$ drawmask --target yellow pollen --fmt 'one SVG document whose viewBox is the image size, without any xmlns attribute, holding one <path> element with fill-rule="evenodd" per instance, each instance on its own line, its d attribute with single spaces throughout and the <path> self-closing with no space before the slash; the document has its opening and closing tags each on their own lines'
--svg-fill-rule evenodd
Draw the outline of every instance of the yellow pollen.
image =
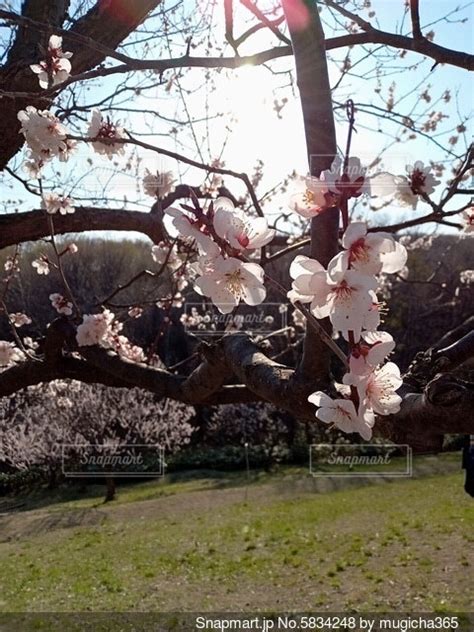
<svg viewBox="0 0 474 632">
<path fill-rule="evenodd" d="M 233 295 L 237 297 L 241 295 L 242 289 L 242 279 L 241 275 L 240 270 L 236 269 L 234 272 L 225 274 L 226 280 L 226 287 Z"/>
<path fill-rule="evenodd" d="M 308 205 L 313 205 L 315 201 L 315 197 L 313 192 L 311 190 L 307 189 L 306 190 L 303 196 L 303 201 Z"/>
</svg>

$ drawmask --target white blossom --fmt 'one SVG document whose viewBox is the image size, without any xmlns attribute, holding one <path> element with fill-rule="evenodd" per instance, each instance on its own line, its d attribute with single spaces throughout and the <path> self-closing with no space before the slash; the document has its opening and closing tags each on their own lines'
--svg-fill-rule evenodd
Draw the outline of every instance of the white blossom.
<svg viewBox="0 0 474 632">
<path fill-rule="evenodd" d="M 230 313 L 242 300 L 249 305 L 256 305 L 262 303 L 266 295 L 266 290 L 263 284 L 264 276 L 264 270 L 256 263 L 246 263 L 231 257 L 227 259 L 221 258 L 215 261 L 214 270 L 196 279 L 194 287 L 197 292 L 210 298 L 222 314 Z"/>
<path fill-rule="evenodd" d="M 463 228 L 463 232 L 467 234 L 474 233 L 474 207 L 470 207 L 470 208 L 462 212 Z"/>
<path fill-rule="evenodd" d="M 32 322 L 31 318 L 25 314 L 20 312 L 16 313 L 12 313 L 8 315 L 10 320 L 16 328 L 19 328 Z"/>
<path fill-rule="evenodd" d="M 29 106 L 24 110 L 19 111 L 17 117 L 21 124 L 20 132 L 24 135 L 27 144 L 31 152 L 31 157 L 34 162 L 39 164 L 42 161 L 48 160 L 62 151 L 66 151 L 67 147 L 65 142 L 67 133 L 66 128 L 61 123 L 57 117 L 47 110 L 39 111 L 34 106 Z"/>
<path fill-rule="evenodd" d="M 55 35 L 51 35 L 47 51 L 47 59 L 41 61 L 37 64 L 30 65 L 31 70 L 38 75 L 40 86 L 45 89 L 49 87 L 49 82 L 53 86 L 66 80 L 70 76 L 71 68 L 71 64 L 69 60 L 72 56 L 72 52 L 63 52 L 62 47 L 62 37 Z"/>
<path fill-rule="evenodd" d="M 44 194 L 43 199 L 43 206 L 48 214 L 55 214 L 59 212 L 62 215 L 71 214 L 75 212 L 74 203 L 71 197 L 65 196 L 61 196 L 51 192 L 49 192 Z"/>
<path fill-rule="evenodd" d="M 467 269 L 460 272 L 460 282 L 467 285 L 474 284 L 474 270 L 470 269 Z"/>
<path fill-rule="evenodd" d="M 63 314 L 68 316 L 72 315 L 73 309 L 73 304 L 69 301 L 65 297 L 58 293 L 52 293 L 49 297 L 53 307 L 59 314 Z"/>
<path fill-rule="evenodd" d="M 125 134 L 122 127 L 112 122 L 108 116 L 105 120 L 102 114 L 98 109 L 94 109 L 92 115 L 88 131 L 88 137 L 95 140 L 92 145 L 96 153 L 107 156 L 110 160 L 115 154 L 124 154 L 125 150 L 124 143 L 117 143 L 113 141 L 125 139 Z"/>
<path fill-rule="evenodd" d="M 201 253 L 210 255 L 215 258 L 220 255 L 220 249 L 210 236 L 208 227 L 200 220 L 192 217 L 183 211 L 174 207 L 166 208 L 166 214 L 172 217 L 172 223 L 174 227 L 182 237 L 195 241 L 198 248 Z"/>
<path fill-rule="evenodd" d="M 21 352 L 13 343 L 5 341 L 0 341 L 0 367 L 8 367 L 13 363 L 22 360 L 23 356 Z"/>
<path fill-rule="evenodd" d="M 83 322 L 78 326 L 77 330 L 76 339 L 79 346 L 89 346 L 98 344 L 104 340 L 112 331 L 111 326 L 115 317 L 113 313 L 106 309 L 101 314 L 85 315 L 83 317 Z"/>
<path fill-rule="evenodd" d="M 371 372 L 380 365 L 395 348 L 395 343 L 392 336 L 388 332 L 378 331 L 366 331 L 362 333 L 360 342 L 353 347 L 349 361 L 350 372 L 355 375 L 366 375 Z"/>
<path fill-rule="evenodd" d="M 172 172 L 168 171 L 152 173 L 146 168 L 143 180 L 143 187 L 146 194 L 155 198 L 162 199 L 171 193 L 175 191 L 175 180 Z"/>
<path fill-rule="evenodd" d="M 333 399 L 321 391 L 317 391 L 308 397 L 308 401 L 317 406 L 316 417 L 325 423 L 332 424 L 344 433 L 359 433 L 364 439 L 369 440 L 372 435 L 372 429 L 375 421 L 373 411 L 362 407 L 357 413 L 354 403 L 349 399 Z"/>
<path fill-rule="evenodd" d="M 227 198 L 221 197 L 214 202 L 214 215 L 213 224 L 217 235 L 228 242 L 232 248 L 239 250 L 252 249 L 260 248 L 272 241 L 276 230 L 268 228 L 268 224 L 266 219 L 262 217 L 255 218 L 251 217 L 243 211 L 235 208 L 231 200 Z"/>
<path fill-rule="evenodd" d="M 390 234 L 382 232 L 368 233 L 366 222 L 351 222 L 343 235 L 342 244 L 345 250 L 334 257 L 328 267 L 328 271 L 336 270 L 341 272 L 350 268 L 367 275 L 376 275 L 382 272 L 389 273 L 397 272 L 403 268 L 407 259 L 406 249 L 393 238 Z"/>
<path fill-rule="evenodd" d="M 357 343 L 364 324 L 364 320 L 372 304 L 372 298 L 369 292 L 376 290 L 377 284 L 375 277 L 365 275 L 353 270 L 338 271 L 333 269 L 329 274 L 318 261 L 299 255 L 290 266 L 290 274 L 293 278 L 292 289 L 288 294 L 291 301 L 298 300 L 311 303 L 310 309 L 314 316 L 319 319 L 329 317 L 334 327 L 338 330 L 344 332 L 352 330 Z"/>
<path fill-rule="evenodd" d="M 32 267 L 34 267 L 39 275 L 48 275 L 50 272 L 50 266 L 48 261 L 45 257 L 41 256 L 39 258 L 35 259 L 32 263 Z"/>
<path fill-rule="evenodd" d="M 400 375 L 400 371 L 397 365 L 392 362 L 388 362 L 382 367 L 371 372 L 366 375 L 361 375 L 350 373 L 346 374 L 343 380 L 344 384 L 348 384 L 356 386 L 361 400 L 366 406 L 371 408 L 377 413 L 383 415 L 387 415 L 399 412 L 402 399 L 395 391 L 404 383 Z"/>
</svg>

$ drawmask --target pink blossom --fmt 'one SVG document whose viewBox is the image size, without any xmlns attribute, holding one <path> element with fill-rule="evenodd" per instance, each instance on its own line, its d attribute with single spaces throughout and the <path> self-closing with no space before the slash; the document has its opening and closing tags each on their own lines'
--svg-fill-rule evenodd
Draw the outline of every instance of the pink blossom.
<svg viewBox="0 0 474 632">
<path fill-rule="evenodd" d="M 361 400 L 366 406 L 371 408 L 377 413 L 383 415 L 387 415 L 399 412 L 402 399 L 395 391 L 404 383 L 400 375 L 400 371 L 397 365 L 392 362 L 388 362 L 380 368 L 373 371 L 365 375 L 359 375 L 351 373 L 346 374 L 343 380 L 344 384 L 348 384 L 356 386 Z"/>
<path fill-rule="evenodd" d="M 175 180 L 171 171 L 156 172 L 155 174 L 151 173 L 147 168 L 143 180 L 143 187 L 146 194 L 155 198 L 162 199 L 171 193 L 175 191 Z"/>
<path fill-rule="evenodd" d="M 5 341 L 0 341 L 0 367 L 7 367 L 13 363 L 19 361 L 23 358 L 23 354 L 21 352 L 13 343 Z"/>
<path fill-rule="evenodd" d="M 76 339 L 79 346 L 89 346 L 98 344 L 103 341 L 106 337 L 112 333 L 112 324 L 115 317 L 113 313 L 106 309 L 101 314 L 84 315 L 82 323 L 78 326 L 77 330 Z"/>
<path fill-rule="evenodd" d="M 350 268 L 367 275 L 376 275 L 382 272 L 389 273 L 397 272 L 403 268 L 407 259 L 407 253 L 405 248 L 396 242 L 390 234 L 381 232 L 368 233 L 366 222 L 351 222 L 343 235 L 342 244 L 345 250 L 334 257 L 329 264 L 328 269 L 330 273 L 334 270 L 340 272 Z"/>
<path fill-rule="evenodd" d="M 20 313 L 15 313 L 9 314 L 9 318 L 12 323 L 13 323 L 15 327 L 19 328 L 32 322 L 31 318 L 26 315 L 26 314 L 19 312 Z"/>
<path fill-rule="evenodd" d="M 49 297 L 53 307 L 59 314 L 63 314 L 68 316 L 72 315 L 73 309 L 73 304 L 69 301 L 65 297 L 58 293 L 52 293 Z"/>
<path fill-rule="evenodd" d="M 125 138 L 125 134 L 122 127 L 112 122 L 108 117 L 104 119 L 102 113 L 97 109 L 93 109 L 92 116 L 88 131 L 89 138 L 94 139 L 92 145 L 96 153 L 107 156 L 110 160 L 115 154 L 125 154 L 124 144 L 113 142 Z"/>
<path fill-rule="evenodd" d="M 217 235 L 228 242 L 232 248 L 239 250 L 252 249 L 260 248 L 272 241 L 276 230 L 268 228 L 268 224 L 266 219 L 262 217 L 255 218 L 251 217 L 246 213 L 236 208 L 230 199 L 222 197 L 214 201 L 214 214 L 213 223 Z"/>
<path fill-rule="evenodd" d="M 63 52 L 62 47 L 62 37 L 54 35 L 49 38 L 49 43 L 47 51 L 46 60 L 41 61 L 37 64 L 30 65 L 31 70 L 38 75 L 40 86 L 45 89 L 49 87 L 49 82 L 53 86 L 64 81 L 70 76 L 71 64 L 69 60 L 72 56 L 72 52 Z"/>
<path fill-rule="evenodd" d="M 249 305 L 258 305 L 265 299 L 266 290 L 263 284 L 264 270 L 256 263 L 246 263 L 231 257 L 227 259 L 221 258 L 215 261 L 215 265 L 213 270 L 198 278 L 195 282 L 194 289 L 199 293 L 210 298 L 222 314 L 230 313 L 242 300 Z"/>
<path fill-rule="evenodd" d="M 357 413 L 354 403 L 349 399 L 333 399 L 320 390 L 308 396 L 308 401 L 317 406 L 316 417 L 325 423 L 332 424 L 344 433 L 359 433 L 364 439 L 369 440 L 372 435 L 372 430 L 375 420 L 373 411 L 368 408 L 361 407 Z"/>
</svg>

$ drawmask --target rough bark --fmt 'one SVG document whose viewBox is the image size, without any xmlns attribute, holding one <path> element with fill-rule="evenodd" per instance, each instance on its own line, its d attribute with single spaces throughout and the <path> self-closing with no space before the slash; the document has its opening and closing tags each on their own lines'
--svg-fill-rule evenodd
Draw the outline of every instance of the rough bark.
<svg viewBox="0 0 474 632">
<path fill-rule="evenodd" d="M 295 3 L 291 0 L 282 0 L 282 5 L 289 27 L 295 61 L 297 81 L 301 103 L 308 158 L 308 164 L 311 175 L 318 177 L 322 171 L 330 168 L 337 150 L 333 110 L 327 63 L 324 34 L 317 5 L 309 0 L 302 2 L 307 11 L 307 20 L 303 29 L 292 20 Z M 318 260 L 325 267 L 337 252 L 339 219 L 339 209 L 332 209 L 312 219 L 310 234 L 310 256 Z M 330 351 L 315 330 L 308 328 L 304 344 L 302 358 L 296 379 L 303 381 L 311 381 L 314 387 L 314 381 L 329 375 Z M 327 332 L 332 332 L 328 318 L 322 324 Z"/>
</svg>

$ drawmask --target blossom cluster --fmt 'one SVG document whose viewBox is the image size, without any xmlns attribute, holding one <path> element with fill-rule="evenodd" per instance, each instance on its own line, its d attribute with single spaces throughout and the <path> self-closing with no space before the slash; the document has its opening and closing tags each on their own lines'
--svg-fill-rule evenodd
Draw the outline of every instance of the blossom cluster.
<svg viewBox="0 0 474 632">
<path fill-rule="evenodd" d="M 45 59 L 36 64 L 31 64 L 30 69 L 38 76 L 40 88 L 46 89 L 61 83 L 69 78 L 71 70 L 71 62 L 69 61 L 72 56 L 72 52 L 62 51 L 62 37 L 53 34 L 49 39 L 48 46 L 46 52 Z"/>
<path fill-rule="evenodd" d="M 13 363 L 23 360 L 23 354 L 13 343 L 5 341 L 0 341 L 0 368 L 10 367 Z"/>
<path fill-rule="evenodd" d="M 376 414 L 386 415 L 399 411 L 401 397 L 395 392 L 402 384 L 399 368 L 392 361 L 383 364 L 396 345 L 388 332 L 379 331 L 381 306 L 376 293 L 379 286 L 379 275 L 399 272 L 404 269 L 407 258 L 407 250 L 389 234 L 382 232 L 370 232 L 365 222 L 349 222 L 346 216 L 346 227 L 341 241 L 342 249 L 329 263 L 326 269 L 316 260 L 306 256 L 297 256 L 290 267 L 290 275 L 293 280 L 288 296 L 293 303 L 309 303 L 311 313 L 318 319 L 329 318 L 334 329 L 340 332 L 349 345 L 348 370 L 343 379 L 343 384 L 336 385 L 341 397 L 333 399 L 319 390 L 307 398 L 318 407 L 316 415 L 323 422 L 333 424 L 345 433 L 357 432 L 365 439 L 371 439 Z M 320 179 L 311 179 L 309 192 L 291 200 L 294 210 L 309 217 L 324 211 L 335 203 L 339 204 L 368 190 L 364 172 L 356 173 L 360 163 L 352 160 L 355 171 L 350 169 L 338 178 L 335 171 L 323 173 Z"/>
<path fill-rule="evenodd" d="M 408 206 L 415 210 L 420 199 L 432 194 L 440 181 L 435 178 L 431 172 L 431 167 L 418 160 L 414 165 L 406 166 L 406 175 L 396 175 L 386 172 L 376 173 L 370 176 L 358 157 L 350 157 L 345 165 L 337 155 L 330 168 L 322 172 L 319 177 L 307 176 L 296 180 L 289 205 L 292 210 L 307 219 L 315 216 L 327 209 L 339 205 L 343 198 L 347 199 L 367 195 L 383 198 L 392 198 L 402 206 Z"/>
<path fill-rule="evenodd" d="M 266 290 L 264 284 L 264 270 L 259 264 L 247 260 L 245 253 L 263 247 L 273 239 L 275 231 L 268 227 L 267 221 L 264 217 L 253 218 L 235 207 L 229 198 L 219 197 L 206 210 L 188 207 L 181 209 L 171 207 L 166 210 L 173 226 L 181 238 L 195 245 L 199 257 L 192 267 L 197 277 L 194 283 L 194 288 L 198 293 L 211 299 L 221 313 L 230 313 L 242 300 L 249 305 L 258 305 L 266 298 Z"/>
<path fill-rule="evenodd" d="M 120 333 L 123 328 L 123 324 L 115 319 L 115 315 L 109 310 L 105 309 L 102 313 L 96 314 L 87 314 L 83 316 L 82 323 L 77 327 L 76 339 L 79 347 L 87 346 L 100 345 L 113 350 L 121 357 L 132 362 L 140 363 L 145 362 L 145 357 L 143 349 L 131 343 L 128 338 Z"/>
</svg>

